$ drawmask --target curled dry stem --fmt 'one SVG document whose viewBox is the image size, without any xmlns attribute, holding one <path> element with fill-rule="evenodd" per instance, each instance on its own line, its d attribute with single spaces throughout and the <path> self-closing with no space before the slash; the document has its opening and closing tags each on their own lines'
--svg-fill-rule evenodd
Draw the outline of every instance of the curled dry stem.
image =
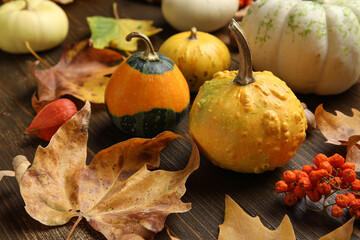
<svg viewBox="0 0 360 240">
<path fill-rule="evenodd" d="M 49 64 L 36 53 L 31 47 L 29 42 L 27 41 L 25 41 L 24 44 L 25 46 L 28 50 L 34 57 L 48 68 L 51 68 L 51 65 Z"/>
<path fill-rule="evenodd" d="M 71 237 L 75 229 L 83 218 L 82 216 L 79 216 L 77 220 L 73 226 L 71 230 L 68 235 L 68 236 L 66 240 L 70 240 Z"/>
<path fill-rule="evenodd" d="M 306 208 L 310 210 L 315 212 L 319 212 L 323 211 L 323 209 L 319 209 L 311 208 L 308 203 L 307 201 L 307 197 L 305 196 L 304 200 L 305 198 L 305 204 Z"/>
<path fill-rule="evenodd" d="M 309 206 L 306 195 L 305 198 L 305 205 L 307 208 L 308 209 L 315 212 L 324 212 L 324 214 L 328 217 L 330 217 L 328 212 L 327 209 L 332 206 L 335 205 L 336 205 L 336 203 L 326 204 L 328 199 L 333 195 L 339 191 L 339 189 L 336 189 L 326 196 L 325 197 L 323 200 L 322 205 L 322 209 L 315 209 Z"/>
</svg>

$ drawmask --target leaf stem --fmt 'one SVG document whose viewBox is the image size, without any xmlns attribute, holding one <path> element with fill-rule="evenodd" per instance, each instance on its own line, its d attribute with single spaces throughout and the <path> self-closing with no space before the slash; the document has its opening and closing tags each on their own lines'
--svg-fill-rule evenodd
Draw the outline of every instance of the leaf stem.
<svg viewBox="0 0 360 240">
<path fill-rule="evenodd" d="M 31 47 L 29 42 L 27 41 L 25 41 L 24 44 L 25 46 L 32 55 L 43 64 L 48 68 L 51 68 L 51 65 L 49 64 L 38 55 Z"/>
<path fill-rule="evenodd" d="M 83 218 L 84 217 L 80 217 L 79 215 L 79 217 L 73 226 L 70 232 L 69 233 L 69 234 L 66 240 L 70 240 L 71 237 L 75 229 Z"/>
<path fill-rule="evenodd" d="M 4 176 L 13 177 L 15 177 L 15 172 L 10 170 L 4 170 L 0 171 L 0 182 Z"/>
</svg>

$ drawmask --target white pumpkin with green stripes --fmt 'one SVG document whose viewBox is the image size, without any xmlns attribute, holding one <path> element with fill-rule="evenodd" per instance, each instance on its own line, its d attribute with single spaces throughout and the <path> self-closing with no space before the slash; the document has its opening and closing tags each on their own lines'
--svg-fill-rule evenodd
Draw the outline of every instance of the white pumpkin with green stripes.
<svg viewBox="0 0 360 240">
<path fill-rule="evenodd" d="M 269 70 L 286 82 L 291 89 L 296 92 L 306 94 L 312 93 L 320 95 L 328 95 L 342 93 L 358 82 L 360 74 L 360 0 L 315 0 L 311 1 L 293 0 L 256 0 L 253 4 L 242 21 L 241 25 L 248 39 L 253 57 L 253 66 L 255 70 Z"/>
</svg>

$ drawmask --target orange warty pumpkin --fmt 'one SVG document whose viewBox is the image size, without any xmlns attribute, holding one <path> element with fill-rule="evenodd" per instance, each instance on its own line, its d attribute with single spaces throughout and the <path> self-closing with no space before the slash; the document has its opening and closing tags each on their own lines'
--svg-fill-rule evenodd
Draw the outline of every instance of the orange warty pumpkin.
<svg viewBox="0 0 360 240">
<path fill-rule="evenodd" d="M 241 48 L 239 71 L 225 71 L 216 73 L 213 79 L 204 83 L 200 89 L 191 109 L 189 127 L 192 136 L 203 154 L 216 165 L 231 170 L 248 173 L 259 173 L 285 165 L 296 153 L 306 136 L 305 132 L 307 124 L 303 109 L 300 102 L 290 88 L 281 80 L 268 71 L 252 73 L 250 49 L 239 25 L 233 20 L 230 25 L 230 29 L 234 34 Z"/>
</svg>

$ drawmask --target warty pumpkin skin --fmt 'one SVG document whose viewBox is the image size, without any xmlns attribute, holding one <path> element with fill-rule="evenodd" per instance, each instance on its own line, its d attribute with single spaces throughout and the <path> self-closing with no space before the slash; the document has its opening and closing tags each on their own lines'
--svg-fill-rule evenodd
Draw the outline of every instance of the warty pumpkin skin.
<svg viewBox="0 0 360 240">
<path fill-rule="evenodd" d="M 360 0 L 315 0 L 311 1 L 293 0 L 258 0 L 252 3 L 251 7 L 242 21 L 241 25 L 248 39 L 252 52 L 254 69 L 259 71 L 264 70 L 272 71 L 277 76 L 286 82 L 293 91 L 305 94 L 312 93 L 322 95 L 340 94 L 358 82 L 360 75 L 360 24 Z"/>
<path fill-rule="evenodd" d="M 167 57 L 160 53 L 156 53 L 159 59 L 155 61 L 143 60 L 141 57 L 144 52 L 138 52 L 129 57 L 121 63 L 112 76 L 106 88 L 105 95 L 105 103 L 110 117 L 116 126 L 125 133 L 131 136 L 148 137 L 153 137 L 159 133 L 166 130 L 172 130 L 185 115 L 189 107 L 190 97 L 189 89 L 186 80 L 176 65 Z"/>
<path fill-rule="evenodd" d="M 306 121 L 300 102 L 286 84 L 268 71 L 254 73 L 255 82 L 247 86 L 241 86 L 233 82 L 238 71 L 223 72 L 214 75 L 214 79 L 206 82 L 201 88 L 190 111 L 190 132 L 202 153 L 215 164 L 223 168 L 246 173 L 259 173 L 285 165 L 296 153 L 305 138 Z"/>
<path fill-rule="evenodd" d="M 300 102 L 290 88 L 281 80 L 268 71 L 252 73 L 250 64 L 246 60 L 244 64 L 240 64 L 240 71 L 225 71 L 216 73 L 213 79 L 204 83 L 197 94 L 190 112 L 189 127 L 191 135 L 197 144 L 202 154 L 217 166 L 239 172 L 248 173 L 261 173 L 285 165 L 296 153 L 305 139 L 307 124 L 303 109 Z M 244 54 L 248 53 L 243 48 Z M 233 20 L 231 27 L 235 25 Z"/>
</svg>

